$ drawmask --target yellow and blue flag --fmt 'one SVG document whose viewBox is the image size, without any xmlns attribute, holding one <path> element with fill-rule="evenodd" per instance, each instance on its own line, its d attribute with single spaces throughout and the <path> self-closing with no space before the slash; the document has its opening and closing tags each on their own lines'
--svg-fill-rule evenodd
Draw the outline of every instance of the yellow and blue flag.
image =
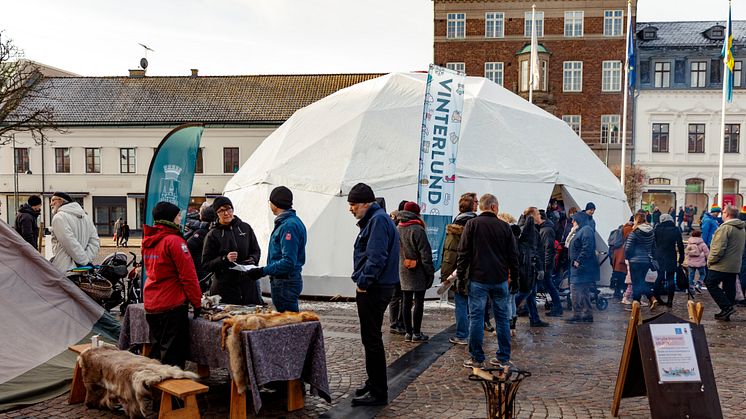
<svg viewBox="0 0 746 419">
<path fill-rule="evenodd" d="M 725 84 L 724 89 L 724 93 L 728 102 L 732 102 L 733 91 L 734 73 L 733 39 L 731 15 L 731 4 L 729 1 L 729 12 L 726 35 L 721 55 L 724 61 L 725 67 L 724 82 Z"/>
</svg>

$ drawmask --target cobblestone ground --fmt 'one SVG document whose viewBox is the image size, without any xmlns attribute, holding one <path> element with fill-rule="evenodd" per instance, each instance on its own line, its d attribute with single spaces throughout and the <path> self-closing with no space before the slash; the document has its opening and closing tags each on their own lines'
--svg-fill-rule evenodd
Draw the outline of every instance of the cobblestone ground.
<svg viewBox="0 0 746 419">
<path fill-rule="evenodd" d="M 610 407 L 626 326 L 627 313 L 621 304 L 612 301 L 607 310 L 595 313 L 595 323 L 587 325 L 569 325 L 560 319 L 546 318 L 552 325 L 547 328 L 531 329 L 526 318 L 520 318 L 517 335 L 513 340 L 513 360 L 518 367 L 530 371 L 533 375 L 522 383 L 517 399 L 517 418 L 610 418 Z M 306 396 L 306 406 L 303 410 L 291 413 L 284 412 L 284 399 L 281 391 L 263 394 L 264 406 L 258 417 L 278 417 L 297 418 L 316 417 L 348 398 L 364 379 L 363 355 L 354 303 L 339 303 L 303 301 L 300 309 L 316 310 L 322 319 L 327 355 L 332 405 L 315 396 Z M 472 418 L 485 417 L 485 403 L 481 385 L 467 380 L 467 370 L 460 365 L 468 354 L 465 346 L 454 346 L 438 359 L 410 385 L 378 413 L 379 418 Z M 742 309 L 729 324 L 713 321 L 714 304 L 706 293 L 700 298 L 705 304 L 704 323 L 723 410 L 725 418 L 741 418 L 746 408 L 746 380 L 742 380 L 743 368 L 737 363 L 745 357 L 746 310 Z M 66 404 L 67 394 L 27 408 L 0 414 L 0 418 L 69 418 L 92 417 L 115 418 L 124 417 L 123 413 L 87 409 L 81 405 L 70 406 Z M 198 399 L 203 418 L 228 418 L 229 392 L 227 371 L 216 370 L 207 381 L 211 391 Z M 452 324 L 452 308 L 446 304 L 428 301 L 423 326 L 425 333 L 434 335 Z M 639 418 L 650 417 L 647 398 L 633 398 L 622 400 L 620 412 L 623 418 Z M 386 334 L 387 361 L 391 363 L 414 347 L 399 336 Z M 685 295 L 678 292 L 673 314 L 686 319 Z M 485 352 L 495 354 L 496 340 L 491 336 L 485 339 Z M 644 307 L 643 313 L 646 318 L 651 313 Z"/>
</svg>

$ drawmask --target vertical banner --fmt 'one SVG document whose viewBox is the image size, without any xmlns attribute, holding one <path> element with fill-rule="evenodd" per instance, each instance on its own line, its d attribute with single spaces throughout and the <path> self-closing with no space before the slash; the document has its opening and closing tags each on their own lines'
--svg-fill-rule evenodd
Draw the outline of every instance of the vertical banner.
<svg viewBox="0 0 746 419">
<path fill-rule="evenodd" d="M 202 124 L 185 124 L 174 129 L 166 135 L 154 153 L 148 174 L 146 186 L 145 224 L 153 225 L 152 209 L 160 201 L 170 202 L 178 206 L 182 212 L 182 227 L 186 221 L 186 212 L 190 201 L 198 151 L 202 134 L 204 129 Z"/>
<path fill-rule="evenodd" d="M 456 176 L 456 161 L 463 109 L 465 82 L 464 74 L 431 64 L 428 73 L 423 110 L 418 180 L 418 201 L 426 227 L 428 239 L 433 251 L 433 260 L 436 272 L 440 269 L 442 249 L 446 233 L 446 226 L 452 221 L 454 203 L 458 201 L 454 196 Z"/>
<path fill-rule="evenodd" d="M 186 221 L 186 212 L 190 201 L 198 151 L 202 134 L 204 129 L 203 124 L 183 124 L 167 134 L 156 149 L 152 158 L 146 182 L 145 199 L 145 224 L 152 226 L 153 222 L 152 210 L 158 202 L 163 201 L 173 203 L 181 209 L 182 215 L 181 225 L 184 226 Z M 141 280 L 143 290 L 146 278 L 145 266 L 143 264 Z"/>
</svg>

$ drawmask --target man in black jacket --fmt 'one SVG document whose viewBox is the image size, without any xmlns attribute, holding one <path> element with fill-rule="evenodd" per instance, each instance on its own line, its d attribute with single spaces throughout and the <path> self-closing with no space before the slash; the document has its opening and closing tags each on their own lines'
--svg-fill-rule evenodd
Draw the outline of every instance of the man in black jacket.
<svg viewBox="0 0 746 419">
<path fill-rule="evenodd" d="M 678 266 L 683 264 L 685 257 L 684 246 L 680 229 L 674 223 L 673 217 L 667 213 L 660 216 L 660 223 L 654 228 L 655 248 L 655 257 L 659 266 L 658 273 L 653 291 L 655 299 L 651 304 L 651 312 L 662 301 L 661 296 L 667 290 L 668 301 L 662 304 L 672 308 L 676 286 L 674 281 Z"/>
<path fill-rule="evenodd" d="M 42 204 L 41 198 L 37 195 L 33 195 L 28 198 L 27 203 L 20 206 L 15 222 L 15 229 L 33 248 L 38 250 L 38 246 L 39 228 L 37 222 Z"/>
<path fill-rule="evenodd" d="M 551 220 L 547 219 L 547 214 L 540 211 L 540 216 L 535 218 L 536 223 L 539 227 L 540 244 L 543 248 L 544 268 L 542 278 L 538 279 L 543 282 L 544 290 L 549 293 L 552 301 L 551 310 L 547 315 L 551 317 L 557 317 L 562 316 L 563 312 L 561 303 L 558 291 L 552 279 L 554 271 L 555 253 L 555 229 L 554 224 Z"/>
<path fill-rule="evenodd" d="M 499 207 L 497 198 L 489 193 L 480 197 L 479 206 L 482 214 L 466 223 L 459 245 L 457 264 L 458 279 L 463 282 L 469 274 L 469 317 L 470 325 L 469 348 L 471 358 L 464 362 L 465 367 L 483 367 L 485 356 L 482 348 L 484 311 L 487 298 L 491 298 L 496 325 L 498 345 L 497 357 L 489 361 L 494 365 L 510 365 L 511 338 L 509 324 L 510 320 L 509 311 L 510 297 L 508 280 L 518 280 L 518 253 L 515 239 L 508 224 L 497 218 Z"/>
<path fill-rule="evenodd" d="M 216 215 L 214 209 L 210 206 L 203 206 L 200 211 L 200 217 L 199 224 L 193 225 L 193 230 L 187 241 L 187 244 L 194 263 L 201 289 L 204 293 L 210 285 L 201 281 L 211 272 L 204 269 L 202 262 L 202 254 L 205 238 L 209 231 L 211 224 L 215 221 Z"/>
</svg>

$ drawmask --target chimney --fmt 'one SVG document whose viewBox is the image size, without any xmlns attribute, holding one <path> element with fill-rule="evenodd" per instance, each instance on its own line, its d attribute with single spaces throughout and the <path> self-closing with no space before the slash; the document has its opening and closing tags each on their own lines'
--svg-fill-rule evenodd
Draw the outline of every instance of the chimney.
<svg viewBox="0 0 746 419">
<path fill-rule="evenodd" d="M 132 78 L 141 78 L 145 77 L 145 70 L 143 69 L 130 69 L 129 72 L 129 77 Z"/>
<path fill-rule="evenodd" d="M 198 77 L 198 69 L 191 69 L 191 77 L 194 78 Z"/>
</svg>

